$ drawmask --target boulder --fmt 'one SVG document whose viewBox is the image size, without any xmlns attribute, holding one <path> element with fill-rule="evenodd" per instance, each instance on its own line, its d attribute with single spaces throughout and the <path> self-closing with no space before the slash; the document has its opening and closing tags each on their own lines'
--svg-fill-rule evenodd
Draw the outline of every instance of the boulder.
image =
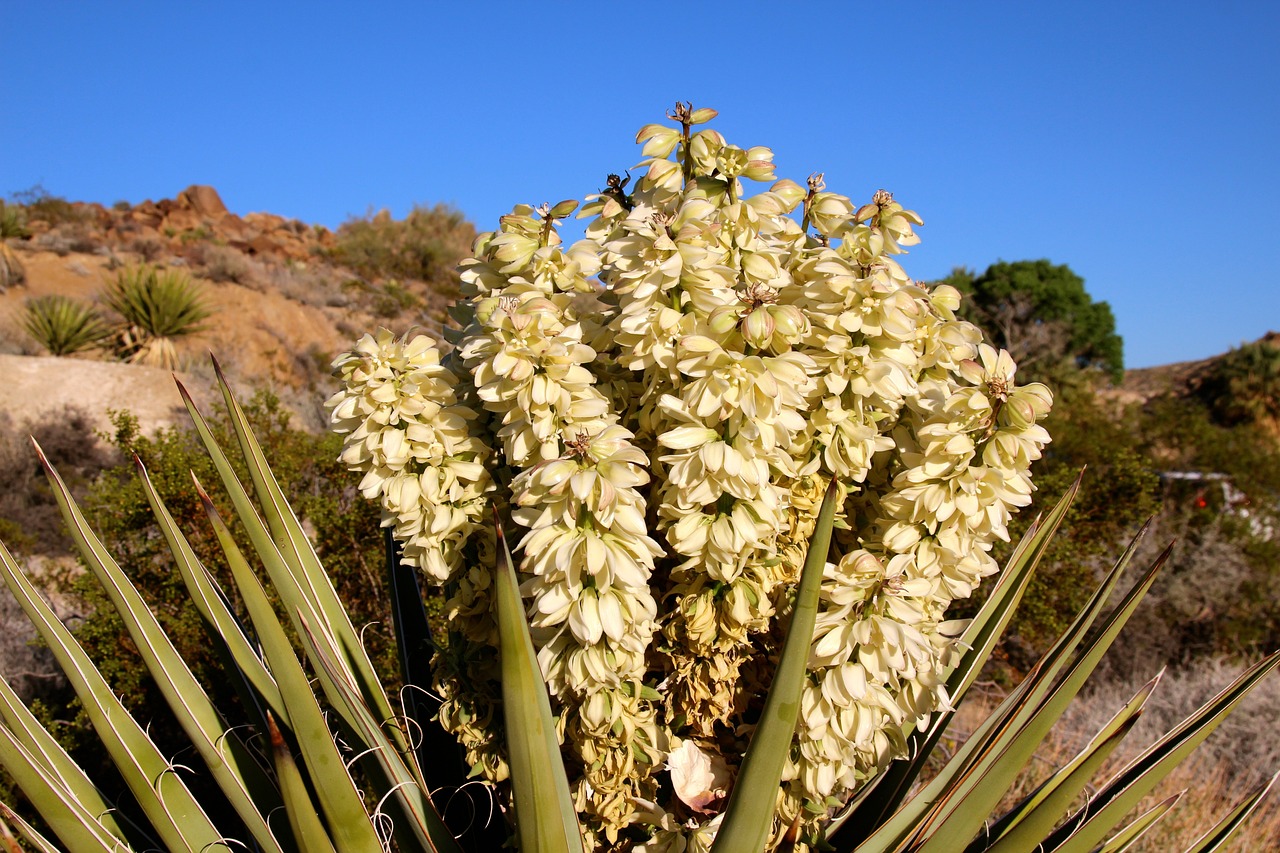
<svg viewBox="0 0 1280 853">
<path fill-rule="evenodd" d="M 192 185 L 180 193 L 177 200 L 180 204 L 194 210 L 202 216 L 215 217 L 228 212 L 226 207 L 216 190 L 212 186 L 204 185 Z"/>
</svg>

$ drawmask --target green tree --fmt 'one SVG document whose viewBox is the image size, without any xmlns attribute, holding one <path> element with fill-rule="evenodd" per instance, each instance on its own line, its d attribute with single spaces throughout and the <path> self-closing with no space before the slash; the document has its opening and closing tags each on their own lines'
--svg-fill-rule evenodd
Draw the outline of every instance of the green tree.
<svg viewBox="0 0 1280 853">
<path fill-rule="evenodd" d="M 1030 378 L 1058 378 L 1064 367 L 1097 370 L 1119 383 L 1123 375 L 1123 341 L 1115 330 L 1115 319 L 1107 302 L 1094 300 L 1085 290 L 1084 280 L 1065 265 L 1055 265 L 1045 259 L 1033 261 L 997 262 L 980 275 L 958 267 L 942 282 L 956 287 L 966 297 L 961 309 L 962 316 L 984 329 L 994 346 L 1010 351 L 1022 374 Z"/>
</svg>

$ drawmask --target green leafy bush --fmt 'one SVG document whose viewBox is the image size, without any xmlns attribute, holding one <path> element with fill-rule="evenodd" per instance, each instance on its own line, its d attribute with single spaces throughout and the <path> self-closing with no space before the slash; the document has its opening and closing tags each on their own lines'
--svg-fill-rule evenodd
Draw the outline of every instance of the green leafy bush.
<svg viewBox="0 0 1280 853">
<path fill-rule="evenodd" d="M 47 295 L 26 301 L 22 318 L 23 327 L 31 337 L 53 356 L 64 356 L 97 347 L 111 332 L 96 310 L 90 305 L 63 295 Z"/>
<path fill-rule="evenodd" d="M 1206 402 L 1219 420 L 1228 425 L 1280 419 L 1280 335 L 1241 345 L 1216 360 L 1197 390 L 1198 395 Z"/>
<path fill-rule="evenodd" d="M 1065 265 L 1056 265 L 1044 259 L 1034 261 L 998 262 L 979 275 L 965 269 L 958 269 L 942 281 L 955 287 L 965 296 L 959 314 L 984 329 L 993 345 L 1009 351 L 1026 376 L 1043 380 L 1056 380 L 1073 369 L 1093 369 L 1119 383 L 1123 376 L 1123 341 L 1115 331 L 1115 319 L 1107 301 L 1094 301 L 1085 290 L 1084 280 Z"/>
</svg>

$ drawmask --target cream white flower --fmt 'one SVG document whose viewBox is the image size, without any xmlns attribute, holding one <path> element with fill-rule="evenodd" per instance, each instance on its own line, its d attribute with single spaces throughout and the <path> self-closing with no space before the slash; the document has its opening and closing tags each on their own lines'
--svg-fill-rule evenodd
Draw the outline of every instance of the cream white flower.
<svg viewBox="0 0 1280 853">
<path fill-rule="evenodd" d="M 330 400 L 335 428 L 346 437 L 342 454 L 413 564 L 446 589 L 451 641 L 434 660 L 442 723 L 461 740 L 477 773 L 492 783 L 504 779 L 490 594 L 495 547 L 488 516 L 513 524 L 521 586 L 540 665 L 547 680 L 587 846 L 682 852 L 708 849 L 721 818 L 714 812 L 741 760 L 738 745 L 757 718 L 782 635 L 777 618 L 789 610 L 826 484 L 835 478 L 846 490 L 844 521 L 825 571 L 795 740 L 777 802 L 779 828 L 799 816 L 808 832 L 905 748 L 904 727 L 948 706 L 942 675 L 957 651 L 946 608 L 996 571 L 993 544 L 1007 538 L 1012 513 L 1032 500 L 1030 468 L 1050 438 L 1041 424 L 1053 400 L 1043 384 L 1018 385 L 1011 356 L 982 343 L 979 330 L 958 318 L 961 296 L 954 288 L 913 283 L 899 262 L 922 219 L 881 190 L 859 207 L 812 176 L 807 186 L 775 178 L 772 151 L 738 146 L 705 125 L 715 112 L 682 104 L 670 115 L 677 123 L 646 126 L 637 136 L 644 155 L 635 175 L 613 176 L 582 208 L 587 238 L 568 247 L 556 229 L 575 203 L 515 207 L 461 265 L 464 303 L 453 310 L 448 358 L 425 336 L 368 335 L 334 365 L 345 387 Z M 746 193 L 748 181 L 775 181 L 765 192 Z"/>
</svg>

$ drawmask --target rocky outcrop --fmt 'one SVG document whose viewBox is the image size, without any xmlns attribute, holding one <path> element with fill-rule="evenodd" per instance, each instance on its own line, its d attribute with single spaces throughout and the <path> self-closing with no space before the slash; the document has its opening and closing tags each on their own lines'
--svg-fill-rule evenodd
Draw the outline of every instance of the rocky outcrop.
<svg viewBox="0 0 1280 853">
<path fill-rule="evenodd" d="M 135 205 L 107 209 L 95 204 L 72 203 L 88 228 L 100 231 L 103 241 L 127 246 L 151 243 L 165 250 L 167 254 L 185 255 L 198 252 L 201 245 L 210 243 L 230 246 L 249 255 L 263 255 L 305 262 L 333 244 L 333 234 L 323 227 L 311 227 L 299 221 L 264 213 L 251 213 L 241 216 L 229 211 L 216 189 L 207 185 L 191 185 L 172 199 L 146 200 Z"/>
<path fill-rule="evenodd" d="M 229 212 L 214 187 L 204 185 L 192 185 L 177 196 L 177 203 L 194 211 L 202 217 L 218 217 Z"/>
</svg>

